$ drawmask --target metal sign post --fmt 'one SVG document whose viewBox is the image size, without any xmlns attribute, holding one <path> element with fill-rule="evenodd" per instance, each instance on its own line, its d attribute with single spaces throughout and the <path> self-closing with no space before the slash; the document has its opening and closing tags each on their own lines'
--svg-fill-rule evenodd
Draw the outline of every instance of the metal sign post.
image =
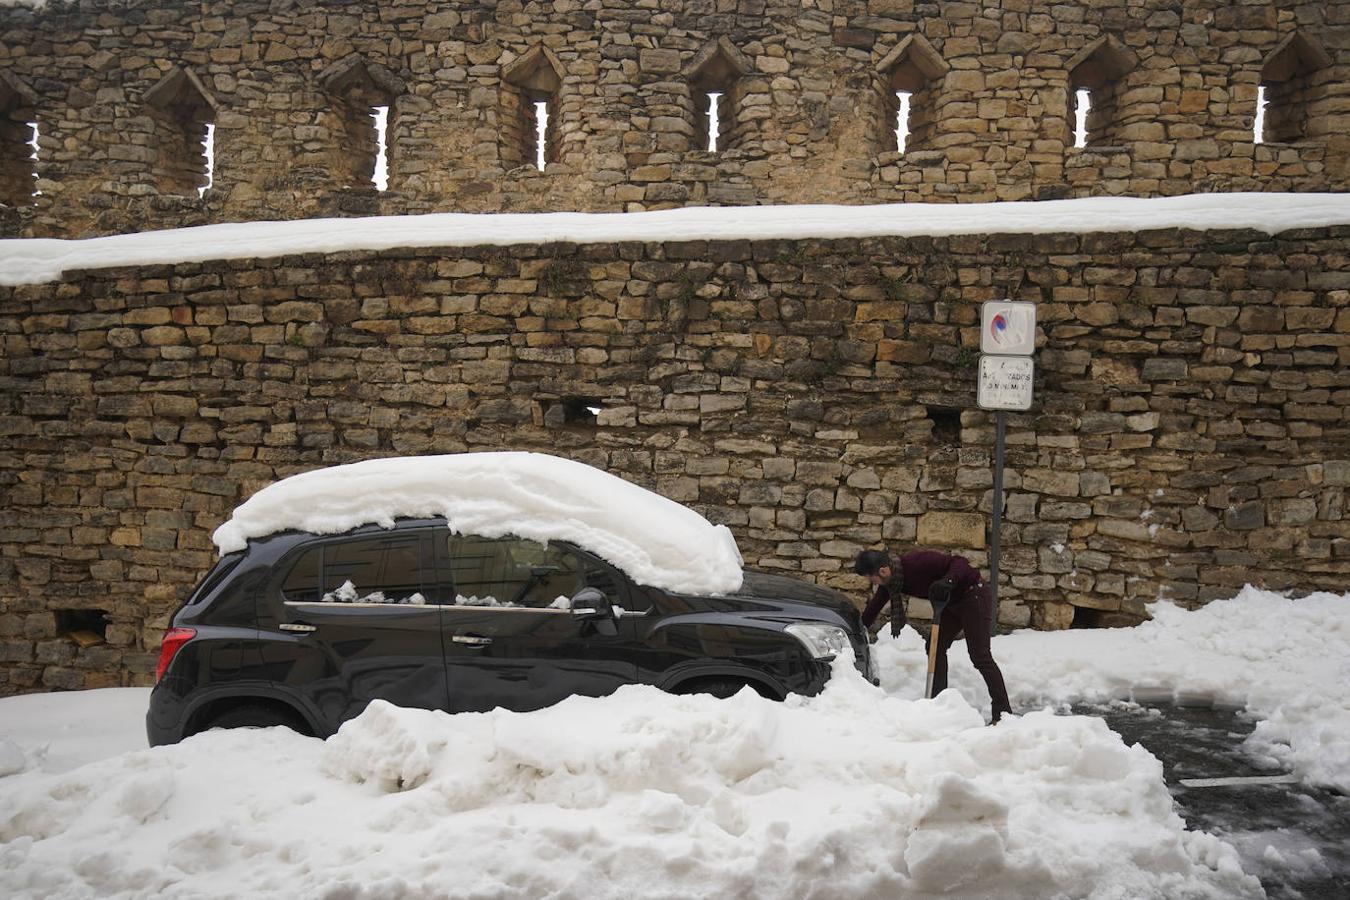
<svg viewBox="0 0 1350 900">
<path fill-rule="evenodd" d="M 1005 301 L 987 301 L 982 308 L 981 353 L 976 403 L 980 408 L 994 411 L 996 424 L 993 497 L 990 548 L 990 586 L 992 601 L 990 632 L 992 636 L 997 623 L 1001 525 L 1004 501 L 1003 478 L 1005 435 L 1005 410 L 1024 411 L 1030 409 L 1033 393 L 1034 363 L 1031 357 L 1035 348 L 1035 304 L 1027 302 Z"/>
</svg>

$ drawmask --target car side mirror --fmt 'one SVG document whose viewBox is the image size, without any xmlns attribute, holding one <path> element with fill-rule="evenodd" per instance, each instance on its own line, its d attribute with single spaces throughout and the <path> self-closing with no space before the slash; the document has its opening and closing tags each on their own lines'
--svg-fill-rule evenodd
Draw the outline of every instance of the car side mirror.
<svg viewBox="0 0 1350 900">
<path fill-rule="evenodd" d="M 592 587 L 584 587 L 570 599 L 570 607 L 574 616 L 580 618 L 613 617 L 614 611 L 612 605 L 606 596 L 599 589 Z"/>
<path fill-rule="evenodd" d="M 571 598 L 571 611 L 574 618 L 594 621 L 598 632 L 603 635 L 612 636 L 617 634 L 615 609 L 603 592 L 593 587 L 584 587 Z"/>
</svg>

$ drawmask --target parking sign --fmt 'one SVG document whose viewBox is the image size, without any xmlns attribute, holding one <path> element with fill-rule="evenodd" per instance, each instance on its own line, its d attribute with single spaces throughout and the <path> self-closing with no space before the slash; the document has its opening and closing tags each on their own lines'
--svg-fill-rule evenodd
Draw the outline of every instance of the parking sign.
<svg viewBox="0 0 1350 900">
<path fill-rule="evenodd" d="M 1035 303 L 1021 301 L 986 301 L 982 307 L 981 353 L 1009 356 L 1031 356 L 1035 349 Z"/>
<path fill-rule="evenodd" d="M 984 410 L 1023 411 L 1030 409 L 1033 395 L 1034 361 L 1028 356 L 999 356 L 987 355 L 980 358 L 977 398 L 977 405 Z"/>
</svg>

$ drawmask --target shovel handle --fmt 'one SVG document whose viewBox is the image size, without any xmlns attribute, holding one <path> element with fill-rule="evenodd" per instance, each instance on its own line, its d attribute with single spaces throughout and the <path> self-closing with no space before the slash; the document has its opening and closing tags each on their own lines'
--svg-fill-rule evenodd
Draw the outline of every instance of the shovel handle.
<svg viewBox="0 0 1350 900">
<path fill-rule="evenodd" d="M 934 605 L 928 652 L 927 675 L 925 693 L 925 699 L 931 699 L 933 695 L 933 687 L 938 648 L 940 625 L 940 619 L 945 605 Z"/>
</svg>

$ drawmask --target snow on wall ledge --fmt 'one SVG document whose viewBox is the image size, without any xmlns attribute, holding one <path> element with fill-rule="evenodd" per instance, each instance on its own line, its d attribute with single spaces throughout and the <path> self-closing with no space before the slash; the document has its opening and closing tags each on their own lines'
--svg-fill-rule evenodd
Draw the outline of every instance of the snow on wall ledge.
<svg viewBox="0 0 1350 900">
<path fill-rule="evenodd" d="M 71 270 L 362 250 L 571 242 L 607 242 L 948 236 L 968 234 L 1129 232 L 1174 228 L 1195 230 L 1248 229 L 1274 234 L 1291 229 L 1350 224 L 1350 193 L 1211 193 L 1162 198 L 1090 198 L 1052 201 L 955 204 L 893 204 L 862 206 L 800 205 L 679 209 L 637 213 L 444 214 L 223 224 L 77 240 L 35 239 L 0 240 L 0 285 L 32 284 L 55 280 Z"/>
<path fill-rule="evenodd" d="M 589 465 L 545 454 L 524 452 L 487 452 L 371 460 L 311 471 L 283 479 L 253 494 L 212 536 L 222 554 L 245 548 L 248 539 L 291 529 L 331 535 L 371 522 L 389 528 L 398 517 L 444 516 L 454 531 L 494 537 L 510 534 L 535 541 L 566 540 L 599 555 L 642 584 L 686 593 L 718 593 L 738 590 L 743 580 L 742 559 L 731 533 L 723 524 L 715 526 L 691 509 Z"/>
</svg>

